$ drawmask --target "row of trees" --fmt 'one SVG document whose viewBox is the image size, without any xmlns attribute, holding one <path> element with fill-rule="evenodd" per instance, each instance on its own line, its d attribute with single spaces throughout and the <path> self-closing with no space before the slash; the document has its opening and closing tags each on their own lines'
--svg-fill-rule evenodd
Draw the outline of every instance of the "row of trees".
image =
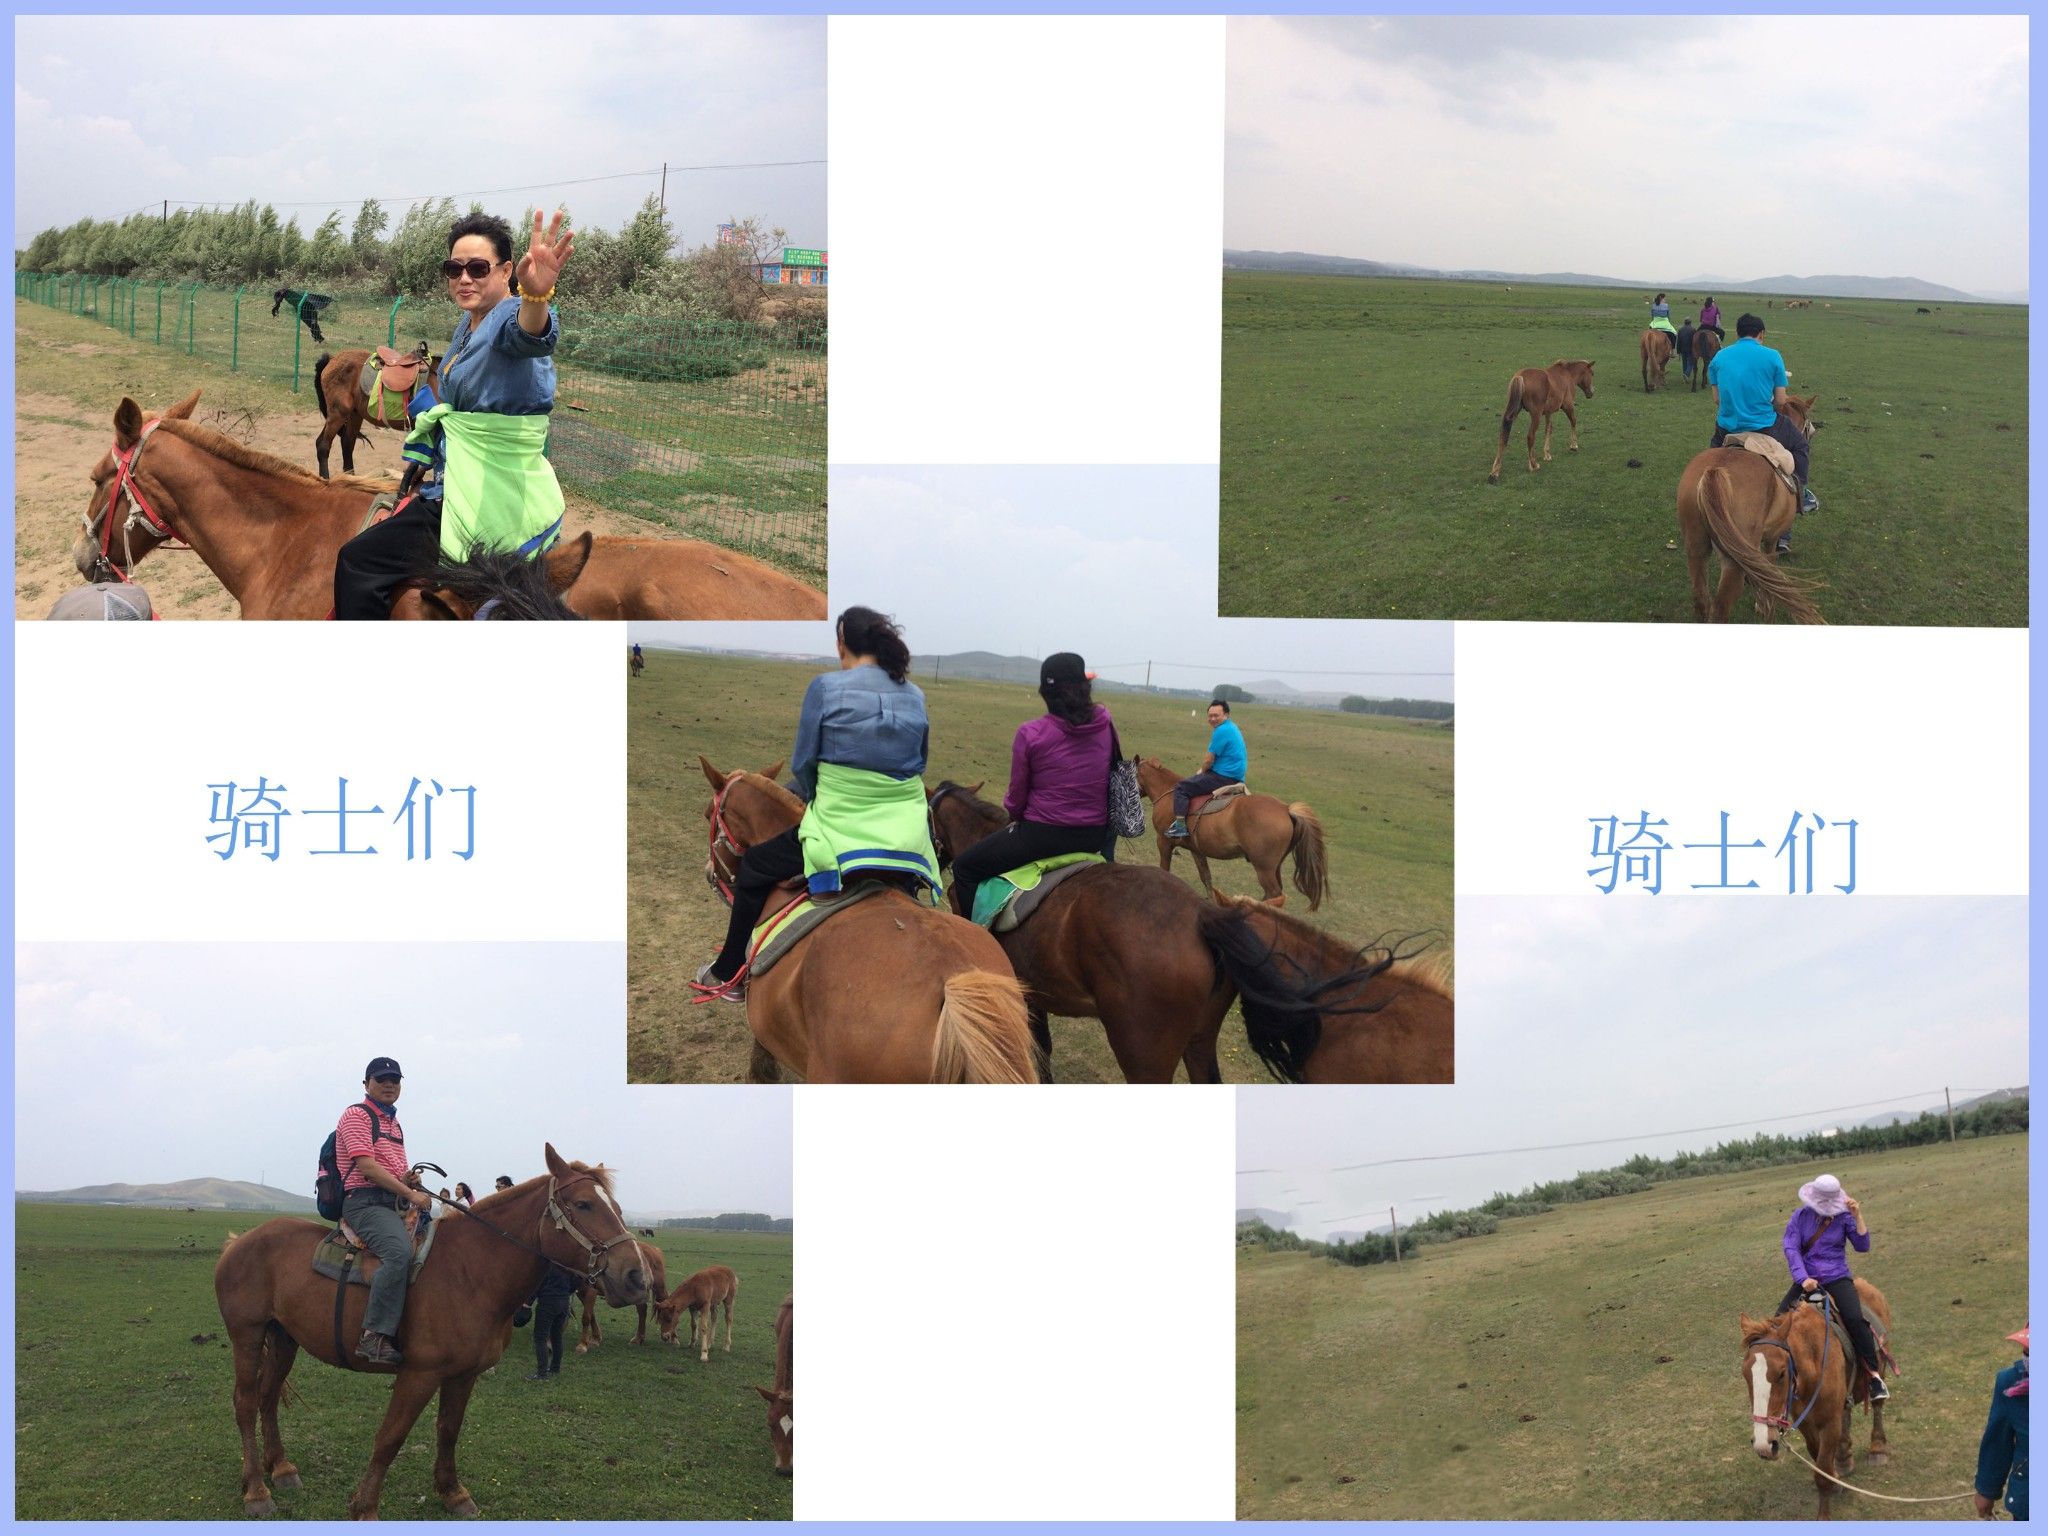
<svg viewBox="0 0 2048 1536">
<path fill-rule="evenodd" d="M 1354 695 L 1345 697 L 1340 703 L 1340 710 L 1351 713 L 1393 716 L 1421 720 L 1450 720 L 1454 713 L 1454 706 L 1450 701 L 1370 698 Z"/>
<path fill-rule="evenodd" d="M 390 212 L 375 200 L 364 201 L 351 222 L 336 210 L 311 231 L 255 200 L 227 209 L 176 209 L 166 216 L 139 213 L 117 221 L 83 219 L 65 228 L 42 230 L 16 255 L 16 270 L 89 273 L 127 278 L 312 288 L 354 286 L 416 298 L 442 298 L 448 230 L 465 211 L 446 198 L 409 205 L 393 227 Z M 626 313 L 756 320 L 767 302 L 754 265 L 780 251 L 785 232 L 751 219 L 736 222 L 737 240 L 678 253 L 674 232 L 657 199 L 651 195 L 618 231 L 583 227 L 573 222 L 576 251 L 559 284 L 564 300 Z M 533 209 L 512 221 L 516 259 L 530 240 Z M 795 308 L 823 310 L 823 291 L 810 290 Z"/>
<path fill-rule="evenodd" d="M 1437 1212 L 1400 1231 L 1399 1257 L 1410 1257 L 1420 1246 L 1493 1233 L 1503 1219 L 1540 1214 L 1564 1205 L 1640 1192 L 1672 1180 L 1741 1172 L 1790 1163 L 1931 1144 L 1948 1139 L 1948 1117 L 1932 1112 L 1899 1123 L 1793 1136 L 1762 1135 L 1725 1142 L 1703 1153 L 1681 1152 L 1667 1159 L 1640 1155 L 1619 1166 L 1537 1184 L 1517 1194 L 1498 1193 L 1475 1209 Z M 1318 1243 L 1254 1220 L 1239 1227 L 1239 1245 L 1315 1253 L 1351 1266 L 1391 1262 L 1395 1257 L 1395 1242 L 1388 1233 L 1369 1233 L 1347 1243 Z M 1958 1140 L 2027 1131 L 2029 1120 L 2029 1099 L 2019 1097 L 1985 1101 L 1955 1116 L 1955 1134 Z"/>
<path fill-rule="evenodd" d="M 666 1219 L 658 1224 L 662 1228 L 758 1232 L 787 1235 L 793 1231 L 793 1218 L 774 1218 L 762 1213 L 723 1213 L 716 1216 Z"/>
</svg>

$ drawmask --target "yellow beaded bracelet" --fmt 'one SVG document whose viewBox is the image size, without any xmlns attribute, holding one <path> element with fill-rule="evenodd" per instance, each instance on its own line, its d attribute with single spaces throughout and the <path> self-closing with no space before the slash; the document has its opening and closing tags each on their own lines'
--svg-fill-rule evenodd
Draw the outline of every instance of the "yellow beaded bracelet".
<svg viewBox="0 0 2048 1536">
<path fill-rule="evenodd" d="M 552 286 L 545 294 L 532 294 L 522 291 L 520 297 L 522 301 L 532 301 L 544 303 L 551 303 L 556 293 L 558 285 Z"/>
</svg>

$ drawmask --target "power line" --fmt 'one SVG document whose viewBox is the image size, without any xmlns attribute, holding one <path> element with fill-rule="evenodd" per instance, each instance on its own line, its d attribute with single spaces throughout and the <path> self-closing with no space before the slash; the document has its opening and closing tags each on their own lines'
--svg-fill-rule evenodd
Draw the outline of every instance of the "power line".
<svg viewBox="0 0 2048 1536">
<path fill-rule="evenodd" d="M 1281 669 L 1290 675 L 1348 677 L 1401 677 L 1424 678 L 1455 677 L 1452 670 L 1421 670 L 1387 671 L 1344 669 L 1307 669 L 1289 665 Z M 1262 670 L 1257 664 L 1249 667 L 1241 663 L 1220 667 L 1213 664 L 1147 660 L 1128 663 L 1101 664 L 1095 669 L 1099 672 L 1118 669 L 1131 669 L 1152 665 L 1204 672 Z"/>
<path fill-rule="evenodd" d="M 1945 1090 L 1923 1090 L 1915 1093 L 1859 1103 L 1791 1113 L 1725 1124 L 1636 1133 L 1632 1135 L 1550 1144 L 1479 1151 L 1391 1158 L 1350 1165 L 1335 1166 L 1321 1171 L 1331 1173 L 1355 1171 L 1404 1164 L 1462 1160 L 1554 1150 L 1564 1150 L 1645 1141 L 1669 1136 L 1688 1135 L 1768 1124 L 1784 1120 L 1826 1115 L 1929 1097 Z M 1279 1173 L 1278 1169 L 1238 1169 L 1240 1176 Z M 1988 1092 L 1966 1089 L 1966 1093 Z"/>
</svg>

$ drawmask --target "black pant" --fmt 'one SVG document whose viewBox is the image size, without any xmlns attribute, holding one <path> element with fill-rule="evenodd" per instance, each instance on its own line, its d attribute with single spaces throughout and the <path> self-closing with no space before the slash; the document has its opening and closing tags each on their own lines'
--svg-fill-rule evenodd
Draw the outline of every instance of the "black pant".
<svg viewBox="0 0 2048 1536">
<path fill-rule="evenodd" d="M 1840 1279 L 1821 1283 L 1820 1289 L 1825 1290 L 1833 1301 L 1835 1309 L 1848 1329 L 1860 1360 L 1867 1371 L 1876 1372 L 1880 1368 L 1874 1333 L 1861 1305 L 1852 1276 Z M 1779 1316 L 1792 1311 L 1806 1294 L 1801 1284 L 1793 1284 L 1776 1311 Z"/>
<path fill-rule="evenodd" d="M 538 1373 L 559 1373 L 562 1363 L 565 1327 L 570 1308 L 568 1298 L 543 1297 L 536 1302 L 533 1323 L 533 1336 Z"/>
<path fill-rule="evenodd" d="M 439 552 L 441 507 L 438 503 L 419 496 L 403 511 L 361 532 L 344 545 L 337 556 L 334 590 L 335 617 L 339 620 L 387 620 L 398 588 L 407 578 L 426 574 L 434 568 Z"/>
<path fill-rule="evenodd" d="M 1803 492 L 1808 481 L 1810 443 L 1806 433 L 1785 412 L 1779 412 L 1770 427 L 1761 431 L 1785 447 L 1793 457 L 1797 482 Z M 1729 431 L 1717 425 L 1709 447 L 1716 448 L 1723 447 Z"/>
<path fill-rule="evenodd" d="M 711 975 L 719 981 L 729 980 L 746 960 L 750 938 L 770 894 L 779 883 L 802 874 L 804 865 L 796 826 L 748 849 L 741 860 L 734 883 L 733 901 L 725 944 L 711 968 Z"/>
<path fill-rule="evenodd" d="M 953 898 L 957 914 L 972 919 L 975 893 L 980 883 L 1036 860 L 1074 853 L 1100 853 L 1109 837 L 1107 825 L 1063 826 L 1019 820 L 982 839 L 961 852 L 953 862 L 954 879 Z"/>
<path fill-rule="evenodd" d="M 1211 771 L 1203 771 L 1178 782 L 1173 791 L 1173 808 L 1176 817 L 1185 818 L 1190 801 L 1199 796 L 1210 794 L 1225 786 L 1241 782 Z"/>
</svg>

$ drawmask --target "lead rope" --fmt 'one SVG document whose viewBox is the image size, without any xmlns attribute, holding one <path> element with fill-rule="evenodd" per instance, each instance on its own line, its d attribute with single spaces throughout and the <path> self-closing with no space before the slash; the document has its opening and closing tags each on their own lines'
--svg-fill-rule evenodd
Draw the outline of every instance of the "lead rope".
<svg viewBox="0 0 2048 1536">
<path fill-rule="evenodd" d="M 1817 1467 L 1788 1441 L 1784 1442 L 1794 1457 L 1822 1477 L 1842 1488 L 1866 1497 L 1892 1503 L 1913 1504 L 1945 1502 L 1975 1497 L 1974 1487 L 1969 1491 L 1944 1495 L 1914 1497 L 1886 1495 L 1852 1485 Z"/>
</svg>

